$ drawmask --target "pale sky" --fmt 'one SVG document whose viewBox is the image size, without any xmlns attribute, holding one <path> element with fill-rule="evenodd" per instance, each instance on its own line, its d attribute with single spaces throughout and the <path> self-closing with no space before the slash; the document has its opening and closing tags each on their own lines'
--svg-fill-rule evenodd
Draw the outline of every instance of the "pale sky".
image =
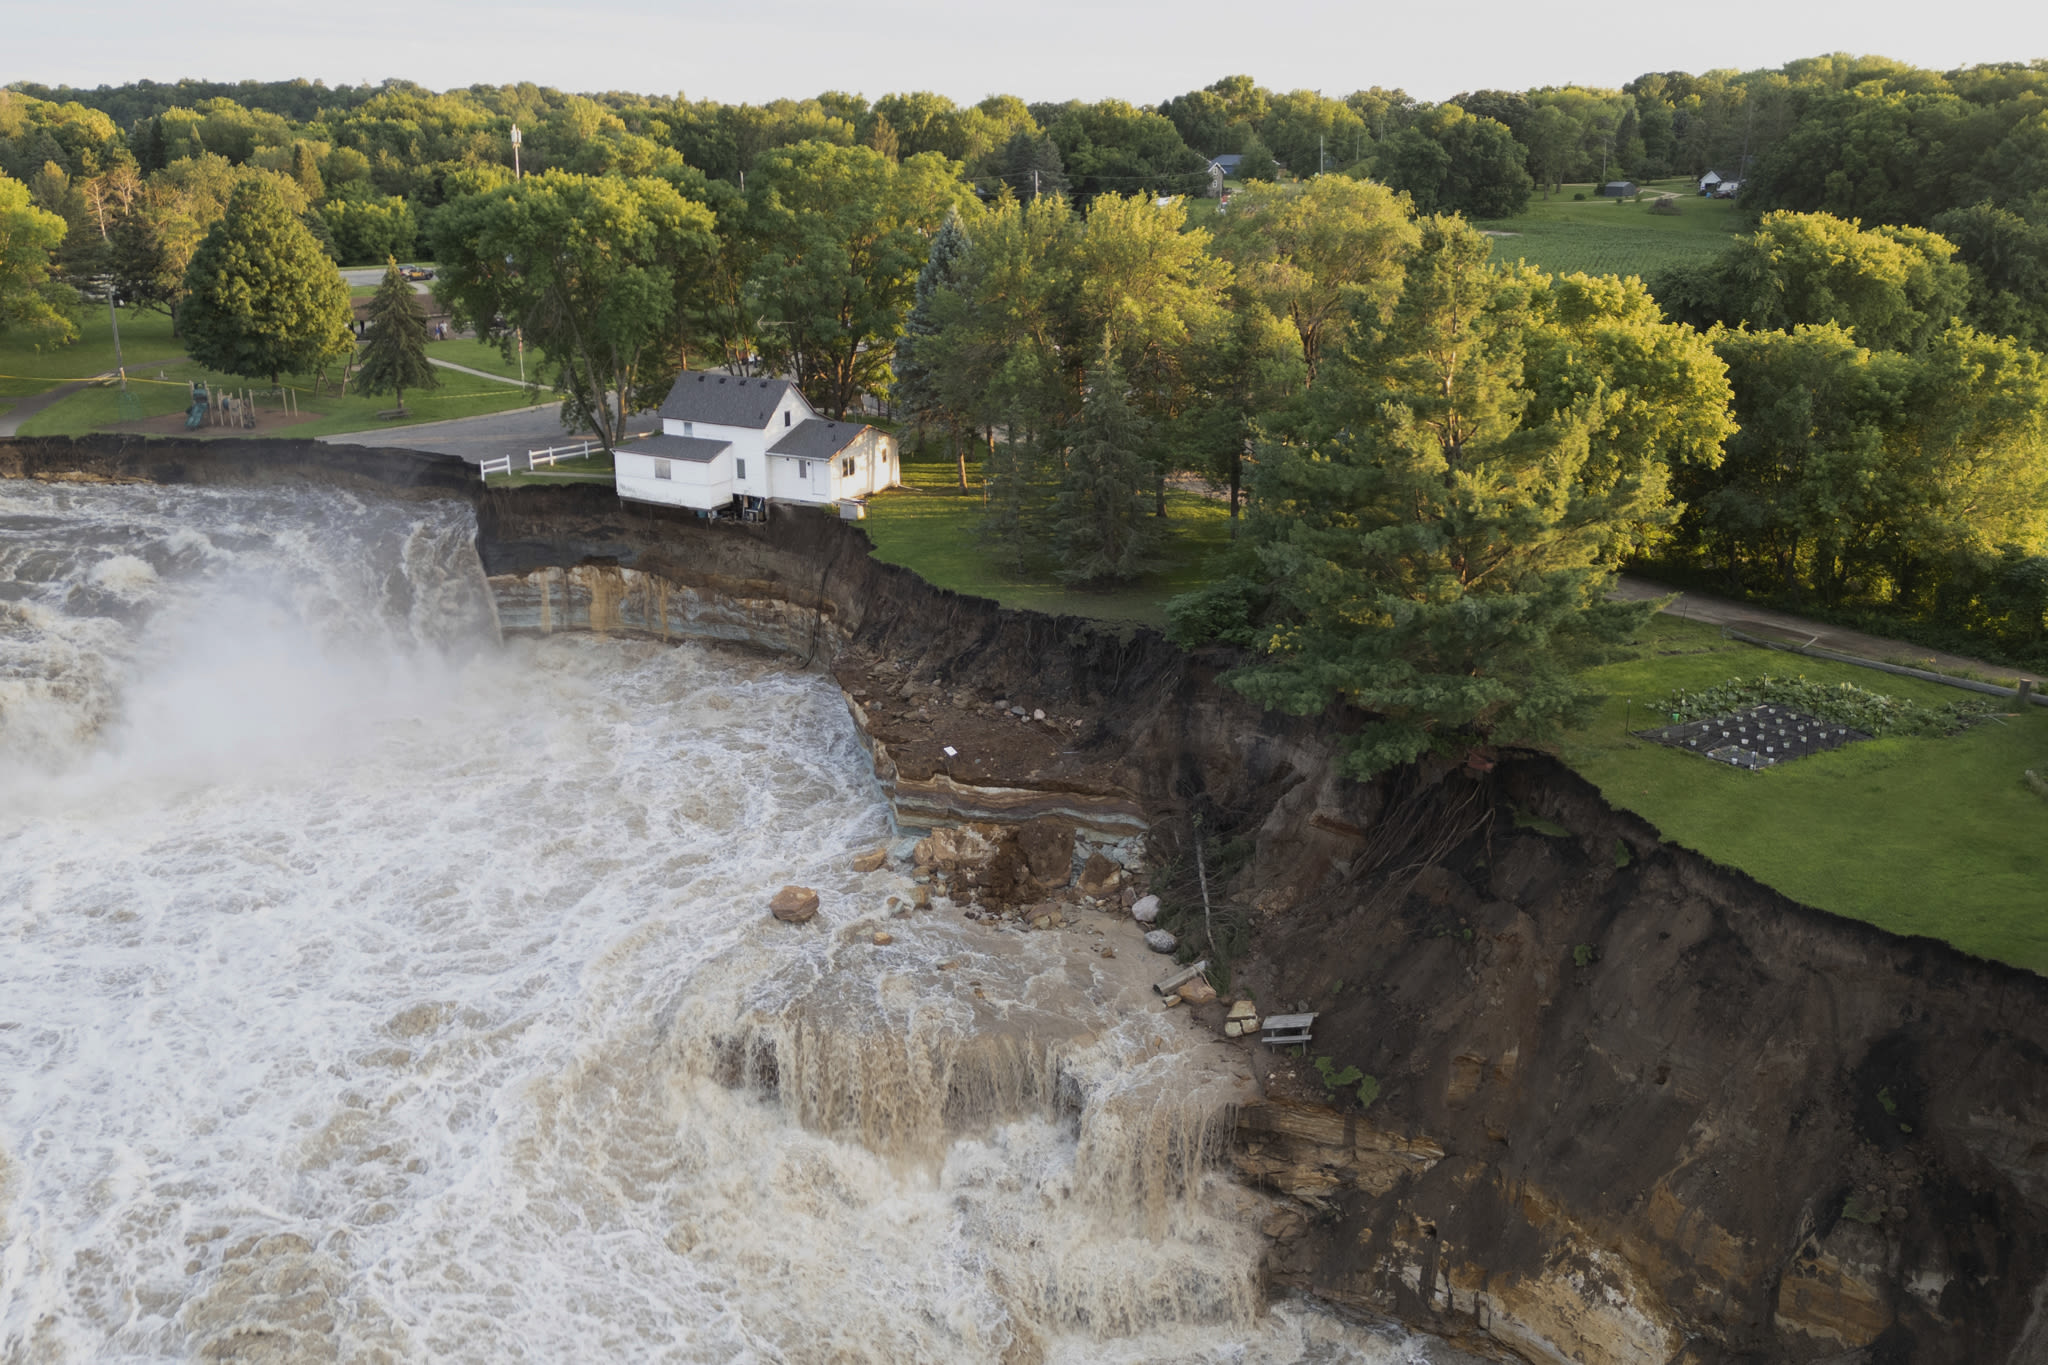
<svg viewBox="0 0 2048 1365">
<path fill-rule="evenodd" d="M 0 79 L 86 86 L 132 80 L 321 78 L 332 84 L 401 76 L 433 88 L 527 80 L 572 91 L 614 89 L 750 102 L 844 89 L 868 95 L 929 88 L 966 103 L 998 91 L 1033 100 L 1116 96 L 1148 104 L 1240 71 L 1275 90 L 1309 87 L 1336 96 L 1369 85 L 1399 86 L 1424 99 L 1443 99 L 1464 89 L 1564 84 L 1617 85 L 1648 70 L 1764 67 L 1834 51 L 1883 54 L 1937 70 L 1974 62 L 2048 58 L 2048 4 L 2040 0 L 1714 0 L 1593 3 L 1582 0 L 1473 0 L 1469 4 L 1312 0 L 1284 4 L 1043 0 L 1036 4 L 886 0 L 781 0 L 769 5 L 708 4 L 700 0 L 591 0 L 483 5 L 466 0 L 378 0 L 295 9 L 276 0 L 215 0 L 199 11 L 150 0 L 73 4 L 52 0 L 6 0 L 0 7 Z"/>
</svg>

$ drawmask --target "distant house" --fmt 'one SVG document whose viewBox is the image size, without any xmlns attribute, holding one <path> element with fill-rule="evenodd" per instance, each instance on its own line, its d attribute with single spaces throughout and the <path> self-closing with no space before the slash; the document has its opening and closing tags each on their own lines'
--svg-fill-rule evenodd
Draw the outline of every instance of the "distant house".
<svg viewBox="0 0 2048 1365">
<path fill-rule="evenodd" d="M 1710 170 L 1699 178 L 1698 185 L 1699 192 L 1702 196 L 1712 194 L 1717 186 L 1723 183 L 1723 178 L 1719 176 L 1717 172 Z"/>
<path fill-rule="evenodd" d="M 1742 182 L 1738 180 L 1724 179 L 1715 186 L 1711 197 L 1718 199 L 1732 199 L 1738 196 Z"/>
<path fill-rule="evenodd" d="M 1222 154 L 1209 159 L 1211 167 L 1221 172 L 1224 178 L 1236 178 L 1242 161 L 1241 154 Z"/>
<path fill-rule="evenodd" d="M 824 420 L 788 380 L 738 377 L 714 372 L 682 373 L 658 411 L 661 432 L 621 444 L 615 451 L 615 485 L 620 498 L 690 508 L 709 515 L 760 516 L 771 502 L 840 507 L 843 515 L 858 515 L 859 499 L 900 482 L 896 438 L 865 424 Z"/>
<path fill-rule="evenodd" d="M 1625 180 L 1604 183 L 1600 191 L 1601 197 L 1625 198 L 1638 194 L 1639 188 L 1637 182 Z"/>
</svg>

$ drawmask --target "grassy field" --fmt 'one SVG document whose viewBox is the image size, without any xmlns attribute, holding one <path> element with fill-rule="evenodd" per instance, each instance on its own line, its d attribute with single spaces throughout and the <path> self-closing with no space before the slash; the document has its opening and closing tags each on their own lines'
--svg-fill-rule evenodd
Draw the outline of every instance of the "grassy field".
<svg viewBox="0 0 2048 1365">
<path fill-rule="evenodd" d="M 515 380 L 520 378 L 520 367 L 516 356 L 511 360 L 504 359 L 494 344 L 467 338 L 452 337 L 448 340 L 428 343 L 429 358 L 450 362 Z M 529 348 L 525 360 L 525 375 L 529 382 L 539 381 L 541 371 L 539 356 Z M 452 377 L 444 377 L 444 382 L 452 382 Z"/>
<path fill-rule="evenodd" d="M 69 346 L 39 352 L 18 342 L 0 338 L 0 397 L 20 397 L 39 393 L 68 380 L 88 378 L 115 368 L 113 336 L 104 305 L 87 308 L 77 320 L 80 339 Z M 130 374 L 153 373 L 160 363 L 182 355 L 182 344 L 171 336 L 170 319 L 164 314 L 122 308 L 119 313 L 122 352 Z"/>
<path fill-rule="evenodd" d="M 2048 973 L 2048 802 L 2023 786 L 2021 772 L 2048 766 L 2048 712 L 2038 708 L 1946 738 L 1884 738 L 1861 743 L 1753 774 L 1629 736 L 1656 723 L 1645 705 L 1678 687 L 1700 687 L 1763 674 L 1836 682 L 1930 703 L 1949 703 L 1969 693 L 1811 658 L 1796 658 L 1722 639 L 1717 629 L 1660 615 L 1643 634 L 1634 658 L 1595 669 L 1588 680 L 1607 696 L 1597 718 L 1562 744 L 1560 754 L 1616 804 L 1641 814 L 1672 840 L 1749 874 L 1800 901 L 1900 933 L 1934 936 L 1976 954 Z"/>
<path fill-rule="evenodd" d="M 963 494 L 957 487 L 957 467 L 949 462 L 917 463 L 906 457 L 902 468 L 908 487 L 873 496 L 864 526 L 883 561 L 911 567 L 933 584 L 1018 607 L 1163 627 L 1165 601 L 1205 581 L 1206 562 L 1229 543 L 1228 513 L 1225 505 L 1194 493 L 1169 493 L 1169 529 L 1161 567 L 1138 584 L 1109 592 L 1072 591 L 1056 579 L 1051 562 L 1030 564 L 1023 574 L 1010 574 L 990 564 L 979 529 L 983 515 L 979 463 L 969 462 L 970 491 Z"/>
<path fill-rule="evenodd" d="M 282 383 L 294 389 L 308 419 L 288 426 L 266 426 L 249 433 L 214 427 L 201 428 L 197 435 L 278 435 L 301 438 L 390 427 L 396 424 L 377 415 L 395 405 L 390 395 L 371 397 L 358 394 L 312 396 L 311 376 L 283 376 Z M 408 422 L 427 422 L 492 413 L 528 405 L 527 390 L 470 376 L 448 374 L 441 390 L 407 394 Z M 148 366 L 145 379 L 131 365 L 131 390 L 145 419 L 183 411 L 190 405 L 188 381 L 196 379 L 235 390 L 262 387 L 244 380 L 211 373 L 192 362 Z M 117 426 L 123 419 L 119 390 L 111 385 L 80 390 L 24 422 L 21 435 L 78 435 Z M 259 410 L 276 410 L 274 400 L 259 400 Z M 185 435 L 182 426 L 152 434 Z"/>
<path fill-rule="evenodd" d="M 1481 222 L 1476 225 L 1490 232 L 1516 234 L 1494 238 L 1494 259 L 1504 262 L 1523 260 L 1553 274 L 1575 272 L 1649 276 L 1664 268 L 1710 256 L 1725 248 L 1730 238 L 1747 226 L 1734 202 L 1700 199 L 1690 179 L 1648 183 L 1643 188 L 1678 194 L 1678 216 L 1652 215 L 1648 193 L 1638 202 L 1598 199 L 1592 185 L 1569 185 L 1549 199 L 1532 198 L 1525 213 L 1512 219 Z M 1586 194 L 1585 201 L 1573 201 L 1574 192 Z"/>
</svg>

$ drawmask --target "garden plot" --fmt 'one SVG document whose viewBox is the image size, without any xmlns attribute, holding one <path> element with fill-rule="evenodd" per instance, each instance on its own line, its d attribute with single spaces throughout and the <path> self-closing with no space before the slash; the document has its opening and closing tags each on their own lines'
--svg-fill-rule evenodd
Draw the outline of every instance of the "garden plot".
<svg viewBox="0 0 2048 1365">
<path fill-rule="evenodd" d="M 1640 732 L 1642 737 L 1736 767 L 1759 770 L 1871 738 L 1872 734 L 1781 705 L 1764 705 Z"/>
</svg>

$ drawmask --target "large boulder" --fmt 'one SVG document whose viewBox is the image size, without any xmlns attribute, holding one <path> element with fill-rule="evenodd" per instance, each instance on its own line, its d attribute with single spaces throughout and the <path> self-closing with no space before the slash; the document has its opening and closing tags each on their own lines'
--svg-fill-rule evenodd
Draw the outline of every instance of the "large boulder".
<svg viewBox="0 0 2048 1365">
<path fill-rule="evenodd" d="M 800 924 L 807 922 L 817 914 L 820 902 L 818 894 L 809 888 L 789 884 L 777 892 L 771 900 L 769 908 L 774 917 L 784 922 Z"/>
<path fill-rule="evenodd" d="M 1070 822 L 1052 817 L 1040 817 L 1024 824 L 1017 830 L 1017 843 L 1032 879 L 1049 890 L 1066 886 L 1072 878 L 1072 865 L 1076 831 Z"/>
<path fill-rule="evenodd" d="M 1122 872 L 1119 865 L 1098 852 L 1090 855 L 1082 870 L 1079 885 L 1083 894 L 1094 897 L 1104 896 L 1115 890 L 1121 881 Z"/>
<path fill-rule="evenodd" d="M 913 862 L 920 871 L 954 872 L 965 869 L 979 869 L 996 852 L 998 831 L 974 825 L 938 828 L 914 847 Z"/>
</svg>

